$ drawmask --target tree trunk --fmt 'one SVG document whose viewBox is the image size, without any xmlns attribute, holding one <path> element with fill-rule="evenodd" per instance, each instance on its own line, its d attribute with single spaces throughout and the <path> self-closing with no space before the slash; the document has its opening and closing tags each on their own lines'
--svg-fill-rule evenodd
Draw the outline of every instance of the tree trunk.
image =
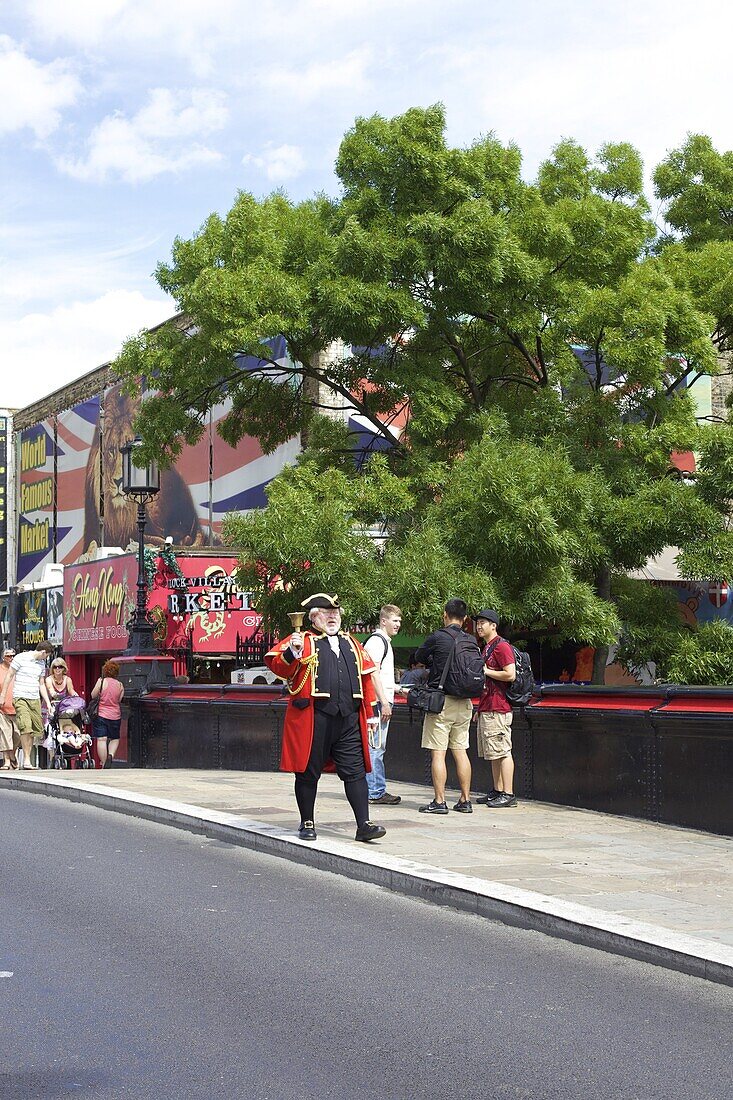
<svg viewBox="0 0 733 1100">
<path fill-rule="evenodd" d="M 603 685 L 605 681 L 605 672 L 609 649 L 609 645 L 598 645 L 595 649 L 593 664 L 592 681 L 593 685 Z M 610 602 L 610 594 L 611 576 L 610 569 L 606 566 L 601 566 L 595 578 L 595 592 L 602 599 Z"/>
</svg>

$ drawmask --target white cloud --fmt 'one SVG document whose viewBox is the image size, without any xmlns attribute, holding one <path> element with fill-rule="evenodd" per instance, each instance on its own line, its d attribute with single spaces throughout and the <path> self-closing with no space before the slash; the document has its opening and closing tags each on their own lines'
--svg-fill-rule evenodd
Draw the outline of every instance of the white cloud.
<svg viewBox="0 0 733 1100">
<path fill-rule="evenodd" d="M 45 313 L 31 313 L 14 320 L 0 321 L 0 345 L 3 349 L 4 366 L 2 400 L 5 407 L 24 407 L 108 361 L 118 353 L 124 340 L 140 330 L 161 322 L 174 313 L 171 302 L 162 298 L 148 298 L 138 291 L 112 290 L 93 300 L 72 302 Z"/>
<path fill-rule="evenodd" d="M 275 147 L 270 142 L 263 150 L 261 156 L 245 155 L 241 161 L 245 165 L 251 164 L 264 172 L 268 179 L 273 182 L 282 182 L 296 177 L 302 173 L 306 166 L 306 162 L 301 149 L 296 146 L 285 144 Z"/>
<path fill-rule="evenodd" d="M 301 103 L 310 102 L 328 95 L 347 95 L 351 98 L 362 96 L 370 86 L 371 82 L 367 71 L 372 61 L 372 50 L 367 46 L 332 59 L 313 62 L 302 68 L 271 66 L 263 74 L 262 80 L 272 96 L 289 98 Z"/>
<path fill-rule="evenodd" d="M 129 119 L 121 112 L 106 117 L 93 129 L 88 141 L 88 150 L 84 158 L 57 157 L 55 162 L 61 171 L 82 182 L 103 182 L 113 176 L 130 183 L 145 182 L 165 173 L 177 173 L 193 167 L 221 161 L 221 154 L 194 140 L 224 128 L 228 117 L 225 96 L 218 91 L 195 89 L 187 95 L 160 88 L 152 91 L 148 103 Z"/>
<path fill-rule="evenodd" d="M 62 41 L 81 49 L 103 54 L 131 51 L 139 57 L 162 55 L 182 57 L 199 76 L 210 74 L 214 66 L 214 56 L 222 45 L 226 46 L 231 40 L 234 27 L 239 29 L 238 37 L 246 39 L 249 19 L 239 0 L 146 0 L 26 0 L 25 13 L 38 36 L 50 41 Z"/>
<path fill-rule="evenodd" d="M 141 279 L 135 268 L 142 267 L 147 274 L 155 263 L 154 249 L 159 237 L 143 237 L 118 243 L 119 237 L 112 236 L 107 247 L 101 247 L 100 240 L 109 227 L 82 226 L 75 222 L 59 223 L 39 219 L 35 224 L 24 221 L 0 224 L 0 263 L 4 275 L 0 288 L 0 319 L 16 317 L 25 310 L 44 309 L 50 302 L 95 297 L 101 288 L 112 286 L 132 290 L 140 288 Z"/>
<path fill-rule="evenodd" d="M 30 57 L 7 36 L 0 36 L 0 134 L 9 133 L 27 128 L 31 129 L 39 139 L 45 138 L 59 126 L 62 110 L 75 104 L 81 92 L 81 85 L 69 62 L 61 59 L 42 64 Z"/>
</svg>

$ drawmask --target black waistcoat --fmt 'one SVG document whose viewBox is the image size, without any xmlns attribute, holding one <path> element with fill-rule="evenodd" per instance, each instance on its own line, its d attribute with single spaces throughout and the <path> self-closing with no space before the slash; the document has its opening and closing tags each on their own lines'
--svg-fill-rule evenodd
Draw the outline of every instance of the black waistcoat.
<svg viewBox="0 0 733 1100">
<path fill-rule="evenodd" d="M 343 637 L 339 636 L 340 657 L 338 658 L 332 649 L 327 637 L 316 639 L 315 644 L 318 655 L 318 666 L 315 685 L 314 702 L 315 708 L 329 714 L 350 714 L 359 709 L 361 692 L 355 655 L 351 646 Z"/>
</svg>

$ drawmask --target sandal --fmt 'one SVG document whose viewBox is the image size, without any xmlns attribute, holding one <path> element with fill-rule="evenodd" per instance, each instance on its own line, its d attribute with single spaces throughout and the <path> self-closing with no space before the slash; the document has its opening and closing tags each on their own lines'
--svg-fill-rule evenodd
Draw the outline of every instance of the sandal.
<svg viewBox="0 0 733 1100">
<path fill-rule="evenodd" d="M 10 763 L 6 763 L 0 766 L 0 771 L 7 771 L 12 770 Z"/>
</svg>

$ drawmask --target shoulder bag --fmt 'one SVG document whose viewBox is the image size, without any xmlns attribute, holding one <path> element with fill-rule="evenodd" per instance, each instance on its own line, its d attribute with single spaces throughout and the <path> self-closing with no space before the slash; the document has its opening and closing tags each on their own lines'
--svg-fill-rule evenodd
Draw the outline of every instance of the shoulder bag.
<svg viewBox="0 0 733 1100">
<path fill-rule="evenodd" d="M 99 706 L 104 683 L 104 677 L 101 678 L 99 695 L 95 698 L 91 698 L 86 709 L 89 718 L 94 720 L 98 715 Z"/>
<path fill-rule="evenodd" d="M 409 691 L 407 697 L 408 704 L 410 708 L 433 714 L 441 713 L 444 707 L 445 699 L 444 685 L 457 647 L 458 637 L 456 637 L 453 648 L 450 652 L 445 664 L 437 689 L 421 686 L 412 687 Z"/>
</svg>

